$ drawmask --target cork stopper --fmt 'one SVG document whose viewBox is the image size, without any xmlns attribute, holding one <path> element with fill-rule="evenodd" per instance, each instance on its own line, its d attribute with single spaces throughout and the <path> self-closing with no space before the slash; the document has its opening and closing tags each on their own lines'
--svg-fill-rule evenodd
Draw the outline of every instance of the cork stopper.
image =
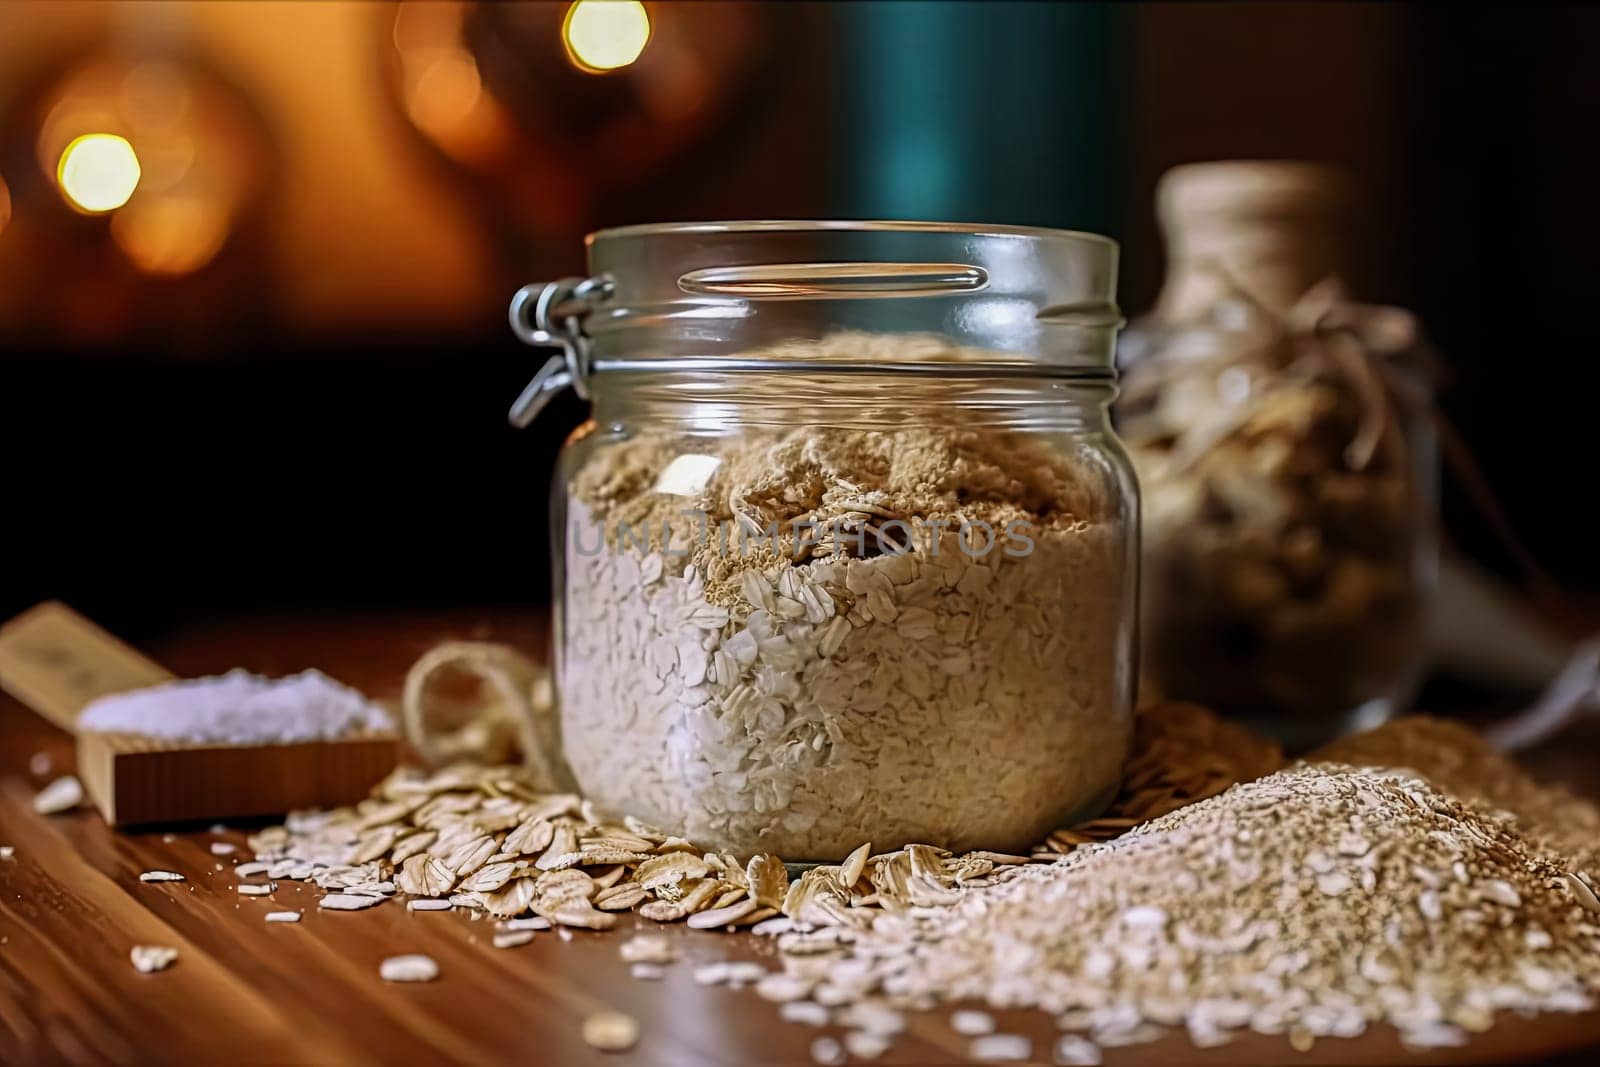
<svg viewBox="0 0 1600 1067">
<path fill-rule="evenodd" d="M 1341 270 L 1341 231 L 1349 200 L 1349 184 L 1342 172 L 1326 165 L 1293 161 L 1224 161 L 1182 165 L 1166 172 L 1156 191 L 1157 213 L 1168 246 L 1168 275 L 1157 306 L 1160 316 L 1176 322 L 1200 316 L 1228 291 L 1214 267 L 1259 302 L 1276 311 L 1286 311 L 1313 284 Z"/>
</svg>

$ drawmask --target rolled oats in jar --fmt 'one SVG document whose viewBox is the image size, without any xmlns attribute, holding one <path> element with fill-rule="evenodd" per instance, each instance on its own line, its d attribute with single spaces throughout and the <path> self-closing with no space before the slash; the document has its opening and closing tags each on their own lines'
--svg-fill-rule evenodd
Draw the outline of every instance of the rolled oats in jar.
<svg viewBox="0 0 1600 1067">
<path fill-rule="evenodd" d="M 555 662 L 564 754 L 583 792 L 602 808 L 629 813 L 719 850 L 835 860 L 866 839 L 883 851 L 913 840 L 958 849 L 1022 850 L 1061 824 L 1094 814 L 1116 791 L 1129 739 L 1134 671 L 1137 493 L 1130 467 L 1109 425 L 1116 246 L 1102 237 L 1061 231 L 903 223 L 763 222 L 632 227 L 590 237 L 591 278 L 522 291 L 512 321 L 527 341 L 562 347 L 512 412 L 524 424 L 552 390 L 572 383 L 593 403 L 593 416 L 567 443 L 555 483 Z"/>
</svg>

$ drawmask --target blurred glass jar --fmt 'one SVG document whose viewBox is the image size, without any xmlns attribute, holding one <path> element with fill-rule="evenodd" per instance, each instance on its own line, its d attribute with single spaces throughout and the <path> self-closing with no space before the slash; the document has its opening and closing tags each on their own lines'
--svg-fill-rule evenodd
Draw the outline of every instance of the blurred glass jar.
<svg viewBox="0 0 1600 1067">
<path fill-rule="evenodd" d="M 1381 721 L 1409 703 L 1424 667 L 1426 609 L 1436 572 L 1436 460 L 1431 391 L 1418 329 L 1408 312 L 1350 303 L 1336 279 L 1344 185 L 1336 171 L 1287 161 L 1195 164 L 1169 171 L 1158 188 L 1158 208 L 1169 251 L 1169 275 L 1154 313 L 1130 327 L 1120 349 L 1126 383 L 1118 408 L 1119 425 L 1139 472 L 1145 502 L 1143 616 L 1145 680 L 1166 697 L 1199 701 L 1302 748 Z"/>
<path fill-rule="evenodd" d="M 1131 466 L 1112 430 L 1115 244 L 1085 233 L 909 223 L 762 222 L 631 227 L 590 238 L 590 278 L 523 290 L 512 321 L 525 341 L 562 347 L 513 413 L 524 424 L 552 388 L 571 383 L 593 402 L 593 417 L 564 448 L 553 491 L 556 685 L 564 756 L 584 794 L 604 809 L 636 815 L 708 847 L 800 860 L 837 860 L 864 840 L 885 851 L 909 842 L 1022 851 L 1057 827 L 1097 814 L 1117 790 L 1130 739 L 1135 653 L 1137 489 Z"/>
</svg>

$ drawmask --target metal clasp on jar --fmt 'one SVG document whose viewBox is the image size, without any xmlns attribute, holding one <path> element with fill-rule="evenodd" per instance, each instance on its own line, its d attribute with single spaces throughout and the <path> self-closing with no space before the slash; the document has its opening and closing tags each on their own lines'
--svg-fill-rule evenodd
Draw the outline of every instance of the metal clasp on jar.
<svg viewBox="0 0 1600 1067">
<path fill-rule="evenodd" d="M 590 340 L 582 327 L 582 320 L 601 302 L 610 297 L 614 288 L 612 280 L 604 276 L 587 278 L 568 277 L 552 282 L 526 285 L 515 293 L 509 308 L 509 322 L 514 335 L 530 346 L 562 350 L 550 358 L 512 404 L 508 416 L 510 423 L 521 430 L 533 422 L 556 393 L 570 386 L 583 399 L 589 399 L 588 381 L 592 366 Z"/>
</svg>

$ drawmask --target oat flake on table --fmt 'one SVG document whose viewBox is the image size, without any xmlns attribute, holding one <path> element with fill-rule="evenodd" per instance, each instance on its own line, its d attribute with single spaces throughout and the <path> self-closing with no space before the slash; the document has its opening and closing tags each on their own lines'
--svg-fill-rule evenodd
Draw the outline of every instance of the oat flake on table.
<svg viewBox="0 0 1600 1067">
<path fill-rule="evenodd" d="M 1570 1011 L 1587 1009 L 1600 983 L 1600 905 L 1586 855 L 1569 830 L 1600 818 L 1595 806 L 1512 777 L 1516 768 L 1471 736 L 1453 738 L 1450 752 L 1414 740 L 1439 735 L 1430 719 L 1410 719 L 1379 731 L 1361 747 L 1366 761 L 1426 764 L 1431 757 L 1455 789 L 1491 800 L 1487 807 L 1446 795 L 1411 772 L 1321 764 L 1295 767 L 1222 791 L 1228 777 L 1277 762 L 1264 750 L 1236 767 L 1207 745 L 1217 730 L 1184 710 L 1177 735 L 1155 730 L 1166 767 L 1134 759 L 1134 774 L 1155 792 L 1132 785 L 1110 816 L 1051 839 L 1032 858 L 981 851 L 957 855 L 921 844 L 796 873 L 777 908 L 757 908 L 742 920 L 778 948 L 775 964 L 721 960 L 697 963 L 692 979 L 779 1000 L 783 1019 L 893 1038 L 905 1025 L 905 1012 L 966 1004 L 1048 1010 L 1065 1031 L 1056 1053 L 1062 1062 L 1097 1063 L 1100 1047 L 1139 1043 L 1179 1027 L 1199 1046 L 1223 1044 L 1242 1029 L 1284 1035 L 1297 1048 L 1389 1021 L 1415 1045 L 1447 1045 L 1492 1022 L 1495 1010 Z M 315 882 L 334 900 L 382 900 L 342 892 L 394 878 L 403 894 L 425 889 L 440 896 L 411 900 L 504 919 L 507 930 L 609 926 L 608 899 L 623 900 L 622 910 L 670 922 L 776 890 L 774 865 L 700 849 L 679 836 L 629 817 L 611 820 L 575 796 L 541 794 L 517 768 L 456 766 L 431 773 L 399 770 L 355 808 L 297 814 L 250 839 L 269 869 Z M 525 873 L 492 890 L 462 892 L 456 884 L 477 873 L 440 867 L 437 883 L 410 884 L 396 872 L 393 857 L 479 856 L 462 846 L 485 835 L 497 850 L 475 870 L 504 862 Z M 1119 810 L 1163 810 L 1173 790 L 1203 799 L 1143 823 Z"/>
<path fill-rule="evenodd" d="M 383 981 L 405 983 L 434 981 L 439 975 L 439 967 L 431 957 L 421 954 L 406 954 L 386 958 L 380 962 L 379 973 Z"/>
<path fill-rule="evenodd" d="M 34 796 L 33 805 L 36 812 L 47 815 L 63 813 L 77 808 L 84 800 L 84 792 L 80 780 L 72 775 L 65 775 L 53 781 Z"/>
<path fill-rule="evenodd" d="M 531 943 L 536 935 L 534 931 L 526 930 L 509 930 L 499 932 L 493 935 L 492 942 L 494 948 L 501 949 L 508 949 L 522 946 Z"/>
<path fill-rule="evenodd" d="M 165 970 L 175 962 L 179 954 L 176 948 L 165 946 L 136 945 L 130 950 L 130 958 L 133 965 L 140 973 L 149 974 Z"/>
<path fill-rule="evenodd" d="M 970 1009 L 953 1012 L 950 1017 L 950 1026 L 956 1033 L 966 1036 L 979 1036 L 992 1033 L 996 1030 L 995 1020 L 989 1013 Z"/>
<path fill-rule="evenodd" d="M 588 1016 L 582 1024 L 582 1035 L 586 1043 L 599 1050 L 609 1052 L 624 1052 L 637 1044 L 640 1034 L 639 1024 L 632 1016 L 616 1011 L 601 1011 Z"/>
<path fill-rule="evenodd" d="M 340 894 L 329 894 L 318 899 L 318 905 L 321 909 L 337 911 L 354 911 L 363 910 L 381 904 L 386 898 L 379 896 Z"/>
</svg>

